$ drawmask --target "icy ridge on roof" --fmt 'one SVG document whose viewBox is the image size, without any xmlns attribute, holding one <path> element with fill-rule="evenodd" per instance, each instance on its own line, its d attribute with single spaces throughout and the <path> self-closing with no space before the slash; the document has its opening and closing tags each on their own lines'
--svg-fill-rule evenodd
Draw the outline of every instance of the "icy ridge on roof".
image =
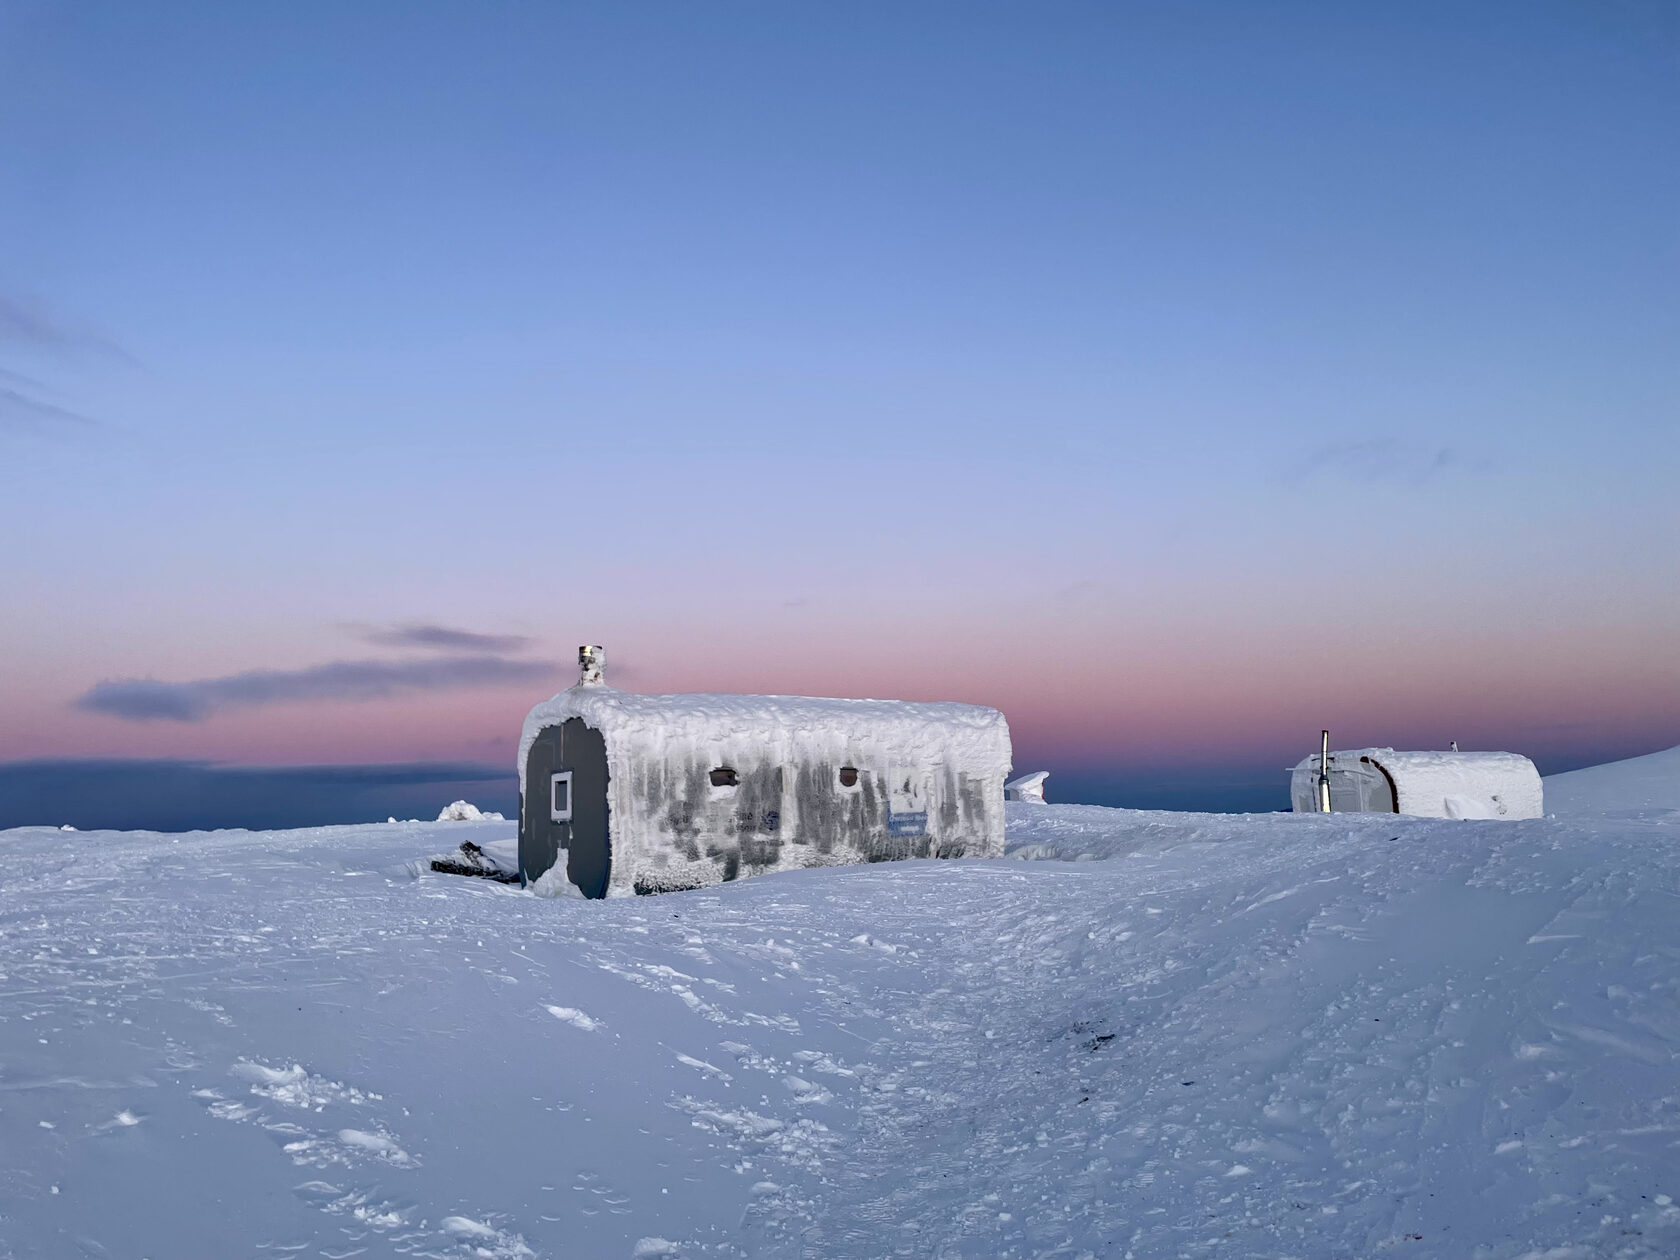
<svg viewBox="0 0 1680 1260">
<path fill-rule="evenodd" d="M 1370 747 L 1350 750 L 1332 750 L 1332 763 L 1339 759 L 1367 756 L 1378 759 L 1389 769 L 1404 768 L 1408 770 L 1442 770 L 1455 767 L 1493 768 L 1502 765 L 1507 768 L 1518 768 L 1531 765 L 1530 759 L 1520 754 L 1498 751 L 1397 750 L 1391 747 Z M 1306 759 L 1316 765 L 1316 753 Z"/>
<path fill-rule="evenodd" d="M 576 716 L 606 737 L 610 769 L 632 744 L 649 751 L 665 743 L 724 745 L 754 735 L 839 748 L 861 737 L 913 747 L 937 740 L 946 758 L 978 773 L 995 769 L 1000 776 L 1007 772 L 1008 725 L 996 709 L 962 703 L 697 693 L 653 695 L 626 692 L 601 684 L 571 687 L 533 708 L 524 722 L 516 763 L 523 793 L 529 749 L 541 731 Z M 996 766 L 1001 745 L 1004 761 Z"/>
</svg>

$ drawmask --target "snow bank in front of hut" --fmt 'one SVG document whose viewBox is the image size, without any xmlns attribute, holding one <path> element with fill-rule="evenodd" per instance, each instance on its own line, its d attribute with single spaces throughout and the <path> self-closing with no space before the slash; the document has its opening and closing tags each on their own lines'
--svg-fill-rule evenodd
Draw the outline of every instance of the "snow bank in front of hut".
<svg viewBox="0 0 1680 1260">
<path fill-rule="evenodd" d="M 1323 815 L 1236 815 L 1121 809 L 1101 806 L 1008 801 L 1004 805 L 1007 831 L 1006 858 L 1021 861 L 1099 861 L 1124 857 L 1142 850 L 1196 842 L 1225 840 L 1259 821 L 1272 827 L 1276 818 L 1328 817 Z M 1345 823 L 1349 815 L 1331 815 Z"/>
<path fill-rule="evenodd" d="M 245 1256 L 266 1253 L 522 1257 L 880 1257 L 1343 1257 L 1669 1260 L 1680 1253 L 1680 977 L 1680 814 L 1465 823 L 1378 815 L 1190 815 L 1024 804 L 1008 806 L 1010 848 L 1047 844 L 1082 862 L 908 862 L 793 873 L 660 898 L 545 900 L 505 884 L 409 870 L 413 858 L 473 838 L 485 848 L 512 845 L 512 822 L 358 826 L 261 833 L 0 832 L 7 879 L 0 933 L 0 1255 Z"/>
</svg>

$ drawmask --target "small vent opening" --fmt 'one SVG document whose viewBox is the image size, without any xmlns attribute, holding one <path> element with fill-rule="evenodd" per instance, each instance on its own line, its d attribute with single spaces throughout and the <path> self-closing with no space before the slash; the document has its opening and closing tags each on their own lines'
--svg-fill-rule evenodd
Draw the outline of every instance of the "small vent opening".
<svg viewBox="0 0 1680 1260">
<path fill-rule="evenodd" d="M 856 767 L 847 766 L 840 769 L 838 777 L 840 785 L 845 788 L 851 788 L 857 785 L 859 778 L 859 773 Z"/>
<path fill-rule="evenodd" d="M 730 767 L 717 767 L 710 772 L 710 786 L 717 788 L 738 786 L 739 779 L 736 771 Z"/>
</svg>

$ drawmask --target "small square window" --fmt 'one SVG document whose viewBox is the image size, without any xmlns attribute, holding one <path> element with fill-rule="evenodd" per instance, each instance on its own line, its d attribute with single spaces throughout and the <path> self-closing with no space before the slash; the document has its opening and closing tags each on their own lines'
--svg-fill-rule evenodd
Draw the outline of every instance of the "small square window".
<svg viewBox="0 0 1680 1260">
<path fill-rule="evenodd" d="M 569 822 L 572 817 L 572 771 L 557 772 L 551 776 L 551 822 Z"/>
</svg>

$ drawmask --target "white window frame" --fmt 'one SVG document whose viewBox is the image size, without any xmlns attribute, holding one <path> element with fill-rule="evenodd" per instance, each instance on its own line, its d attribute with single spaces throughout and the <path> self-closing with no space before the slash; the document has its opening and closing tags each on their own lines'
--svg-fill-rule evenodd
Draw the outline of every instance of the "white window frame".
<svg viewBox="0 0 1680 1260">
<path fill-rule="evenodd" d="M 551 822 L 570 822 L 573 816 L 573 771 L 567 770 L 551 774 L 549 796 Z M 555 788 L 562 780 L 566 785 L 566 806 L 563 811 L 555 807 Z"/>
</svg>

